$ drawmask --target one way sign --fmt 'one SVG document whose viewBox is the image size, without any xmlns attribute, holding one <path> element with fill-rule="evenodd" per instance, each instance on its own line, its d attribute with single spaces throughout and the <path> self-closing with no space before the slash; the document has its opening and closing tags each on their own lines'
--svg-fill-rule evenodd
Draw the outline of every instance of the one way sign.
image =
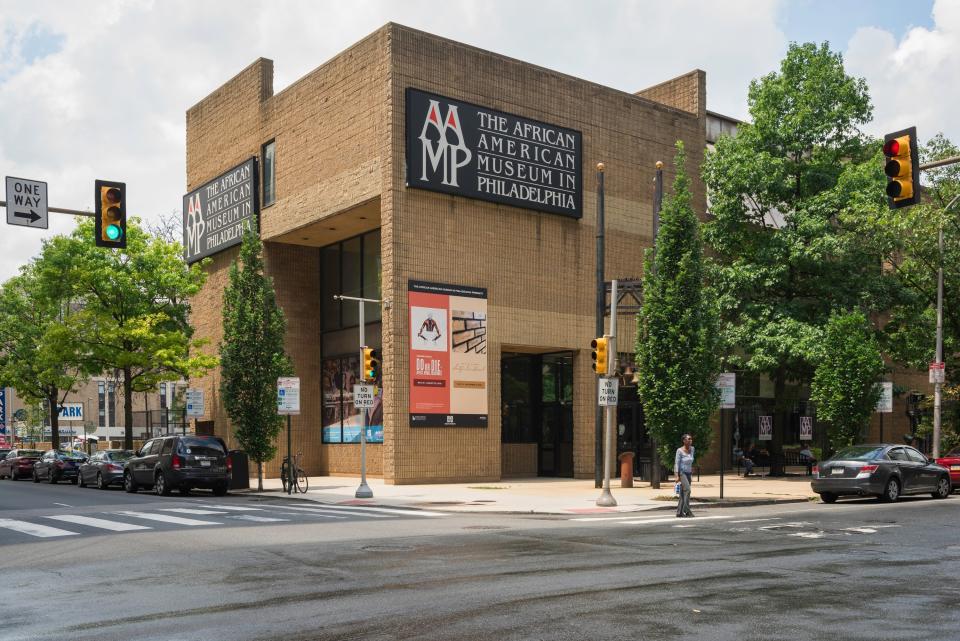
<svg viewBox="0 0 960 641">
<path fill-rule="evenodd" d="M 8 224 L 44 229 L 48 229 L 48 210 L 47 183 L 28 179 L 6 176 L 6 198 L 7 220 Z"/>
</svg>

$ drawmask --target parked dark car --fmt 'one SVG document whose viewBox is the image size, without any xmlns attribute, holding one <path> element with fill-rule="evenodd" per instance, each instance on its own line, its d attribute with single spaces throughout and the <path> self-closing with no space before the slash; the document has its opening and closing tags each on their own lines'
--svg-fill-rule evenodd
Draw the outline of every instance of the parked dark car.
<svg viewBox="0 0 960 641">
<path fill-rule="evenodd" d="M 39 460 L 42 455 L 41 450 L 21 449 L 15 449 L 10 451 L 4 459 L 0 461 L 0 478 L 9 478 L 13 480 L 28 477 L 32 474 L 34 463 Z"/>
<path fill-rule="evenodd" d="M 227 494 L 231 472 L 231 462 L 224 443 L 221 439 L 211 436 L 194 436 L 189 435 L 156 438 L 149 441 L 131 458 L 126 462 L 124 472 L 124 487 L 127 492 L 135 492 L 141 487 L 152 487 L 156 494 L 166 496 L 175 488 L 184 494 L 197 487 L 212 489 L 215 495 L 220 496 Z"/>
<path fill-rule="evenodd" d="M 125 463 L 135 454 L 132 450 L 103 450 L 95 453 L 79 467 L 78 483 L 82 488 L 92 484 L 101 489 L 105 489 L 114 484 L 123 485 L 123 480 Z"/>
<path fill-rule="evenodd" d="M 942 457 L 936 460 L 937 464 L 943 466 L 949 470 L 952 485 L 955 489 L 960 487 L 960 448 L 956 448 Z"/>
<path fill-rule="evenodd" d="M 839 496 L 854 495 L 873 495 L 886 502 L 896 501 L 901 495 L 930 494 L 936 498 L 947 498 L 952 491 L 949 470 L 937 464 L 912 447 L 901 445 L 877 444 L 852 446 L 843 449 L 813 469 L 812 490 L 819 493 L 824 503 L 834 503 Z"/>
<path fill-rule="evenodd" d="M 34 464 L 32 477 L 35 483 L 44 480 L 52 484 L 64 480 L 68 480 L 75 484 L 78 482 L 78 473 L 79 467 L 87 458 L 84 453 L 74 450 L 49 450 Z"/>
<path fill-rule="evenodd" d="M 13 448 L 0 448 L 0 460 L 4 459 L 9 453 L 12 449 Z"/>
</svg>

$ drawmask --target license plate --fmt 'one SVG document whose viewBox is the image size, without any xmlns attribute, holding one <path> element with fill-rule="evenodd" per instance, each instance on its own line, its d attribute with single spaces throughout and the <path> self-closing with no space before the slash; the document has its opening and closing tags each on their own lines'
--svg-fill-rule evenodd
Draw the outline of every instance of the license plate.
<svg viewBox="0 0 960 641">
<path fill-rule="evenodd" d="M 951 465 L 950 468 L 950 470 L 955 471 L 960 471 L 960 465 Z"/>
<path fill-rule="evenodd" d="M 840 475 L 844 474 L 844 468 L 832 468 L 831 473 L 833 475 Z"/>
<path fill-rule="evenodd" d="M 201 462 L 200 460 L 201 467 L 209 467 L 211 466 L 211 462 L 207 460 L 202 460 Z"/>
</svg>

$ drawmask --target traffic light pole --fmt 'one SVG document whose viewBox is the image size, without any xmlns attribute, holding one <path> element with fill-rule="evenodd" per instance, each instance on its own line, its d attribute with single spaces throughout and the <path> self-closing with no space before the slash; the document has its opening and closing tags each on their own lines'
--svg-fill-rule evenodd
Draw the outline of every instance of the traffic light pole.
<svg viewBox="0 0 960 641">
<path fill-rule="evenodd" d="M 595 336 L 604 336 L 605 287 L 605 278 L 604 274 L 605 258 L 604 248 L 605 224 L 604 181 L 604 163 L 597 163 L 597 179 L 598 183 L 597 196 L 596 258 L 596 329 Z M 603 415 L 599 405 L 595 411 L 595 487 L 600 487 L 602 481 L 601 472 L 603 421 Z"/>
<path fill-rule="evenodd" d="M 361 481 L 355 493 L 355 498 L 373 498 L 373 494 L 366 480 L 366 409 L 360 409 L 361 419 Z M 358 305 L 359 335 L 360 351 L 366 346 L 365 339 L 365 326 L 364 303 L 374 303 L 379 304 L 383 301 L 379 299 L 371 299 L 338 295 L 336 295 L 332 298 L 341 302 L 346 301 L 356 301 Z"/>
<path fill-rule="evenodd" d="M 605 416 L 605 424 L 603 444 L 603 487 L 601 495 L 596 501 L 596 505 L 604 507 L 616 507 L 617 503 L 610 490 L 610 484 L 612 468 L 614 437 L 614 426 L 617 407 L 613 405 L 608 405 L 603 408 Z M 615 278 L 611 283 L 610 326 L 610 332 L 608 336 L 606 366 L 605 376 L 609 378 L 614 376 L 616 370 L 617 356 L 616 336 L 617 326 L 617 312 L 618 282 Z"/>
<path fill-rule="evenodd" d="M 938 232 L 938 268 L 937 291 L 937 300 L 935 362 L 939 364 L 943 363 L 943 265 L 944 243 L 943 224 L 941 220 Z M 942 432 L 941 414 L 942 400 L 942 384 L 938 378 L 934 385 L 933 441 L 931 455 L 935 459 L 940 457 L 940 444 Z M 960 198 L 958 194 L 943 208 L 946 215 Z"/>
<path fill-rule="evenodd" d="M 96 216 L 93 212 L 62 208 L 48 206 L 47 211 L 51 213 L 57 213 L 89 217 L 93 218 Z M 0 207 L 7 207 L 7 202 L 0 200 Z"/>
</svg>

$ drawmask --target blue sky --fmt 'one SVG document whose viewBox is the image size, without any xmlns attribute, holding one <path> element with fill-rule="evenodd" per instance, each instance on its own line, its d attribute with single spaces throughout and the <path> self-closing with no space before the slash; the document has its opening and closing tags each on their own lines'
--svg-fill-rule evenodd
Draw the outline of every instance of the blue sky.
<svg viewBox="0 0 960 641">
<path fill-rule="evenodd" d="M 48 181 L 51 206 L 89 208 L 94 178 L 126 181 L 132 210 L 147 220 L 179 211 L 185 189 L 185 110 L 262 55 L 275 61 L 275 91 L 282 89 L 390 20 L 631 93 L 699 67 L 707 72 L 707 108 L 745 119 L 748 82 L 777 69 L 790 41 L 829 41 L 833 50 L 843 53 L 848 73 L 868 79 L 875 110 L 867 132 L 877 135 L 916 124 L 923 140 L 942 130 L 954 141 L 960 140 L 960 125 L 954 114 L 960 93 L 960 0 L 442 0 L 309 0 L 30 0 L 0 0 L 0 173 Z M 0 280 L 6 279 L 39 250 L 41 239 L 70 230 L 72 218 L 54 215 L 49 232 L 8 227 L 0 237 Z M 118 88 L 104 95 L 105 78 Z"/>
</svg>

